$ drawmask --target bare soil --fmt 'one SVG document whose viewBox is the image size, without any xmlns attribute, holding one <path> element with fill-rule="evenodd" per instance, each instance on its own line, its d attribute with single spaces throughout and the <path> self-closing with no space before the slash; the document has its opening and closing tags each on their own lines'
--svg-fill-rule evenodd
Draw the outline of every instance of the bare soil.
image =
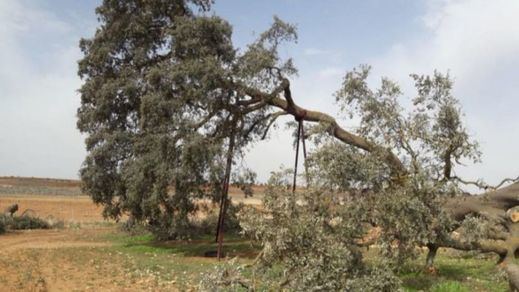
<svg viewBox="0 0 519 292">
<path fill-rule="evenodd" d="M 41 230 L 10 233 L 0 237 L 0 291 L 153 291 L 177 291 L 174 283 L 161 282 L 152 274 L 141 273 L 135 274 L 136 269 L 129 258 L 123 254 L 115 252 L 109 249 L 111 243 L 99 239 L 103 233 L 113 232 L 113 228 L 90 228 L 83 229 Z"/>
<path fill-rule="evenodd" d="M 0 195 L 0 211 L 2 211 L 8 206 L 15 203 L 19 205 L 18 215 L 29 209 L 32 215 L 34 215 L 44 219 L 53 218 L 67 222 L 99 222 L 103 221 L 102 213 L 102 207 L 94 205 L 88 196 L 51 196 L 29 195 Z"/>
<path fill-rule="evenodd" d="M 13 231 L 0 235 L 0 292 L 7 291 L 167 291 L 189 290 L 190 288 L 173 280 L 168 281 L 149 270 L 143 270 L 139 263 L 141 259 L 117 251 L 108 237 L 119 232 L 114 222 L 105 220 L 102 216 L 102 207 L 94 204 L 88 196 L 77 194 L 80 186 L 79 181 L 32 178 L 0 177 L 0 186 L 5 190 L 13 189 L 13 193 L 0 193 L 0 213 L 9 205 L 16 203 L 19 205 L 18 215 L 27 210 L 32 215 L 54 222 L 63 221 L 64 229 Z M 234 201 L 250 204 L 260 204 L 260 197 L 245 198 L 239 189 L 231 188 L 231 195 Z M 48 190 L 47 194 L 20 193 L 20 190 L 38 191 L 40 188 Z M 209 259 L 197 258 L 186 258 L 187 262 L 194 261 L 204 264 Z M 65 190 L 65 195 L 49 195 L 53 189 Z M 255 187 L 255 192 L 263 192 L 263 187 Z M 177 279 L 175 274 L 169 279 Z M 70 190 L 70 196 L 66 191 Z"/>
<path fill-rule="evenodd" d="M 41 230 L 32 230 L 9 232 L 0 236 L 0 291 L 89 291 L 93 290 L 104 291 L 173 291 L 177 290 L 174 283 L 163 282 L 153 275 L 145 272 L 138 272 L 134 262 L 126 255 L 116 252 L 111 247 L 113 243 L 106 239 L 105 235 L 117 232 L 115 225 L 104 220 L 101 215 L 101 208 L 92 203 L 87 196 L 73 197 L 64 197 L 25 195 L 0 195 L 0 210 L 13 203 L 18 203 L 20 207 L 19 213 L 31 208 L 33 214 L 42 218 L 61 220 L 67 223 L 63 229 Z"/>
</svg>

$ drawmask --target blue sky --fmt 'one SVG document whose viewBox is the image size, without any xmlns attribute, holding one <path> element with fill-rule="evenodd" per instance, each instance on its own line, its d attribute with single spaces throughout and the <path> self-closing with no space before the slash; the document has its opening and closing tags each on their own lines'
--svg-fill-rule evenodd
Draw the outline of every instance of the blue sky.
<svg viewBox="0 0 519 292">
<path fill-rule="evenodd" d="M 519 0 L 444 0 L 348 1 L 330 0 L 322 1 L 300 0 L 217 0 L 213 12 L 234 24 L 234 43 L 242 47 L 267 28 L 274 14 L 298 26 L 299 43 L 282 48 L 283 54 L 293 56 L 299 71 L 299 77 L 292 81 L 294 94 L 298 103 L 304 106 L 337 114 L 333 94 L 338 88 L 345 72 L 358 64 L 367 63 L 373 66 L 374 84 L 380 76 L 388 76 L 401 84 L 407 96 L 414 95 L 408 73 L 430 74 L 435 68 L 455 76 L 455 93 L 462 102 L 471 133 L 480 141 L 484 155 L 482 164 L 458 169 L 459 173 L 470 178 L 483 178 L 494 183 L 504 176 L 515 176 L 519 174 L 519 114 L 519 76 Z M 77 178 L 77 173 L 85 154 L 82 137 L 75 128 L 75 113 L 79 103 L 77 91 L 81 84 L 76 72 L 76 62 L 81 56 L 78 46 L 79 38 L 92 36 L 97 24 L 94 10 L 100 1 L 48 0 L 0 0 L 0 175 Z M 282 165 L 292 166 L 293 152 L 290 135 L 281 126 L 269 141 L 258 143 L 247 156 L 248 165 L 257 171 L 261 180 L 265 180 L 271 171 Z"/>
</svg>

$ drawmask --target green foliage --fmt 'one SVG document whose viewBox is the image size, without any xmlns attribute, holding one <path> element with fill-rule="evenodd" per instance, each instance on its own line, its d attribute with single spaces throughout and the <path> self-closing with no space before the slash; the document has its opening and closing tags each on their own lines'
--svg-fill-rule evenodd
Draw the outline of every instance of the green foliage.
<svg viewBox="0 0 519 292">
<path fill-rule="evenodd" d="M 317 149 L 310 155 L 309 164 L 315 182 L 318 186 L 351 193 L 355 204 L 360 204 L 370 215 L 370 223 L 382 229 L 381 240 L 387 256 L 401 260 L 412 254 L 416 245 L 446 241 L 449 237 L 449 233 L 457 226 L 443 210 L 444 202 L 460 192 L 459 182 L 455 178 L 455 166 L 460 164 L 463 159 L 478 161 L 480 156 L 477 143 L 472 141 L 462 121 L 462 115 L 458 101 L 451 93 L 453 83 L 449 76 L 434 72 L 433 76 L 410 75 L 415 81 L 417 95 L 409 106 L 403 107 L 402 93 L 397 84 L 384 77 L 378 89 L 371 89 L 368 82 L 371 67 L 363 65 L 346 74 L 341 88 L 336 93 L 337 101 L 343 112 L 355 121 L 359 121 L 355 133 L 383 147 L 366 153 L 350 145 L 343 145 L 334 140 L 323 138 L 316 139 Z M 395 175 L 394 166 L 387 163 L 387 149 L 394 153 L 402 163 L 405 171 Z"/>
<path fill-rule="evenodd" d="M 349 191 L 353 189 L 361 190 L 364 189 L 377 190 L 382 189 L 384 183 L 388 181 L 390 177 L 390 170 L 385 164 L 381 164 L 379 159 L 373 155 L 368 154 L 348 145 L 327 139 L 326 142 L 322 141 L 322 143 L 316 151 L 312 152 L 307 161 L 308 168 L 311 176 L 317 178 L 312 180 L 312 186 L 339 191 Z"/>
<path fill-rule="evenodd" d="M 279 174 L 272 177 L 265 193 L 263 210 L 257 210 L 252 207 L 242 213 L 241 222 L 244 232 L 260 243 L 263 247 L 260 259 L 260 264 L 252 279 L 247 282 L 261 282 L 274 289 L 307 290 L 322 290 L 335 291 L 340 290 L 355 291 L 361 287 L 367 291 L 392 291 L 399 285 L 399 281 L 384 264 L 375 265 L 364 263 L 362 251 L 358 244 L 368 227 L 363 225 L 366 213 L 360 206 L 336 204 L 340 201 L 340 194 L 314 190 L 303 191 L 295 195 L 286 189 L 286 178 Z M 280 266 L 282 270 L 277 277 L 268 277 L 268 270 L 279 269 Z M 221 279 L 232 283 L 238 280 Z M 229 276 L 234 274 L 229 272 Z"/>
<path fill-rule="evenodd" d="M 453 223 L 449 215 L 445 213 L 442 207 L 444 200 L 449 194 L 441 186 L 433 185 L 424 177 L 416 176 L 411 179 L 407 185 L 390 188 L 375 194 L 373 199 L 369 200 L 367 204 L 374 203 L 372 218 L 374 225 L 381 228 L 380 243 L 384 254 L 400 264 L 417 253 L 416 247 L 443 240 L 449 236 Z"/>
<path fill-rule="evenodd" d="M 4 215 L 0 215 L 0 223 L 4 228 L 4 232 L 7 228 L 7 230 L 15 230 L 38 229 L 48 229 L 52 227 L 48 222 L 40 218 L 28 215 L 16 216 Z"/>
<path fill-rule="evenodd" d="M 397 85 L 384 78 L 379 90 L 371 90 L 366 82 L 370 67 L 362 67 L 347 74 L 342 88 L 337 94 L 337 99 L 347 113 L 361 121 L 357 133 L 384 147 L 367 153 L 322 136 L 314 140 L 317 146 L 307 161 L 312 188 L 293 194 L 287 191 L 287 178 L 278 174 L 272 178 L 264 198 L 264 211 L 252 209 L 244 213 L 241 222 L 244 231 L 263 246 L 259 269 L 253 274 L 272 287 L 300 290 L 354 290 L 375 291 L 393 290 L 400 285 L 394 274 L 406 260 L 417 255 L 417 246 L 448 240 L 455 224 L 442 208 L 444 202 L 458 192 L 458 184 L 450 179 L 454 165 L 464 158 L 478 160 L 477 144 L 470 140 L 460 120 L 461 115 L 457 101 L 450 93 L 451 83 L 448 77 L 435 73 L 434 77 L 414 77 L 418 80 L 435 80 L 430 82 L 417 82 L 418 97 L 414 100 L 414 107 L 406 114 L 398 99 L 401 93 Z M 372 240 L 380 246 L 376 262 L 367 264 L 361 248 L 372 225 L 380 229 L 380 234 Z M 395 177 L 392 166 L 385 163 L 386 149 L 394 150 L 403 163 L 406 177 Z M 264 278 L 271 265 L 280 265 L 282 270 L 278 277 Z M 238 280 L 230 278 L 221 283 L 232 284 Z"/>
<path fill-rule="evenodd" d="M 32 229 L 47 229 L 51 228 L 50 224 L 41 218 L 24 215 L 22 216 L 17 216 L 13 217 L 13 221 L 11 225 L 10 223 L 10 228 L 15 230 Z"/>
<path fill-rule="evenodd" d="M 193 221 L 193 235 L 195 236 L 214 235 L 217 228 L 218 219 L 218 215 L 219 209 L 212 205 L 207 205 L 199 210 L 203 212 L 203 216 L 194 220 Z M 227 235 L 237 235 L 241 232 L 241 228 L 240 223 L 238 218 L 238 214 L 244 206 L 241 202 L 239 205 L 229 204 L 227 210 L 227 216 L 224 222 L 224 233 Z"/>
<path fill-rule="evenodd" d="M 418 95 L 412 99 L 412 106 L 407 109 L 402 106 L 402 92 L 397 84 L 386 78 L 382 78 L 380 87 L 375 90 L 370 88 L 367 81 L 371 69 L 367 64 L 346 73 L 341 89 L 336 94 L 336 98 L 343 112 L 351 118 L 359 118 L 360 124 L 357 133 L 380 145 L 395 151 L 402 161 L 407 161 L 409 172 L 416 173 L 423 172 L 434 180 L 451 179 L 455 164 L 460 164 L 462 159 L 468 159 L 475 162 L 479 161 L 481 153 L 478 148 L 478 144 L 470 138 L 463 123 L 459 102 L 451 93 L 453 83 L 449 76 L 435 71 L 433 76 L 420 76 L 412 73 Z"/>
<path fill-rule="evenodd" d="M 214 115 L 221 107 L 226 105 L 230 94 L 218 90 L 219 80 L 227 74 L 222 68 L 235 56 L 230 41 L 231 26 L 216 17 L 195 17 L 191 7 L 196 6 L 204 10 L 209 8 L 210 1 L 106 1 L 96 10 L 102 25 L 92 39 L 82 39 L 80 46 L 85 56 L 79 63 L 79 74 L 85 81 L 80 90 L 82 103 L 78 113 L 78 128 L 88 136 L 86 140 L 88 155 L 80 172 L 85 191 L 97 202 L 104 205 L 104 216 L 119 218 L 123 212 L 129 212 L 135 220 L 147 222 L 158 235 L 165 238 L 186 237 L 190 228 L 188 215 L 197 210 L 193 200 L 203 197 L 205 192 L 203 186 L 208 183 L 210 171 L 214 170 L 222 152 L 222 137 L 204 135 L 203 131 L 217 130 L 229 122 L 227 116 Z M 214 121 L 207 125 L 200 123 L 209 114 L 214 116 Z"/>
<path fill-rule="evenodd" d="M 136 220 L 149 225 L 162 238 L 180 238 L 188 236 L 190 228 L 189 215 L 197 211 L 196 200 L 208 198 L 218 201 L 221 196 L 226 150 L 231 139 L 235 141 L 234 162 L 240 159 L 246 146 L 259 138 L 268 127 L 271 110 L 263 104 L 251 106 L 240 88 L 248 85 L 261 89 L 273 89 L 280 75 L 290 75 L 296 73 L 290 60 L 283 62 L 276 50 L 282 42 L 296 40 L 295 28 L 276 18 L 272 27 L 240 54 L 231 43 L 232 31 L 230 24 L 218 17 L 196 12 L 209 10 L 211 1 L 153 1 L 106 1 L 96 10 L 102 25 L 91 39 L 81 39 L 80 46 L 84 56 L 79 62 L 79 74 L 84 81 L 80 90 L 81 98 L 77 126 L 86 136 L 87 155 L 80 172 L 84 190 L 95 202 L 104 205 L 104 216 L 117 219 L 126 211 Z M 245 180 L 236 179 L 247 195 L 251 195 L 249 186 L 254 176 L 245 173 Z M 241 178 L 239 169 L 233 173 L 233 177 Z"/>
<path fill-rule="evenodd" d="M 253 290 L 253 284 L 248 279 L 244 279 L 243 275 L 245 271 L 244 266 L 236 262 L 236 257 L 234 259 L 227 261 L 222 265 L 218 265 L 214 266 L 212 271 L 204 273 L 198 285 L 198 289 L 201 291 L 221 291 L 224 286 L 226 291 L 249 291 Z M 262 287 L 264 291 L 266 287 Z"/>
<path fill-rule="evenodd" d="M 457 229 L 459 240 L 466 243 L 470 244 L 474 244 L 479 242 L 490 237 L 490 234 L 492 230 L 491 224 L 489 224 L 488 220 L 485 220 L 482 218 L 469 215 L 461 222 L 461 226 Z"/>
</svg>

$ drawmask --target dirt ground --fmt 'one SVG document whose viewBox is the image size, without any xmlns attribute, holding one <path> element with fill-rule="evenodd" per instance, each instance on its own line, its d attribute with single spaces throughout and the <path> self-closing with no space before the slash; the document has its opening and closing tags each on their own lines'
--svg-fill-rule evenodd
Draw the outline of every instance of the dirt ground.
<svg viewBox="0 0 519 292">
<path fill-rule="evenodd" d="M 139 273 L 129 277 L 130 271 L 137 271 L 131 260 L 125 255 L 115 252 L 111 248 L 113 243 L 105 238 L 107 234 L 117 232 L 115 224 L 104 220 L 101 215 L 101 208 L 92 203 L 87 196 L 73 197 L 56 197 L 29 195 L 1 195 L 0 200 L 0 210 L 5 209 L 9 204 L 18 203 L 20 207 L 19 213 L 30 208 L 32 213 L 42 218 L 64 221 L 66 227 L 59 229 L 43 230 L 12 231 L 0 236 L 0 291 L 88 291 L 92 290 L 105 291 L 176 291 L 174 283 L 167 283 L 159 281 L 153 274 Z"/>
<path fill-rule="evenodd" d="M 50 196 L 28 195 L 2 195 L 0 198 L 0 210 L 4 210 L 8 206 L 15 203 L 19 205 L 18 215 L 29 209 L 32 214 L 44 219 L 54 218 L 57 220 L 62 220 L 67 223 L 102 222 L 103 218 L 101 214 L 102 210 L 102 206 L 96 206 L 88 196 Z"/>
<path fill-rule="evenodd" d="M 0 291 L 90 291 L 94 290 L 103 291 L 176 291 L 177 289 L 174 284 L 158 280 L 152 273 L 135 273 L 136 269 L 129 256 L 110 250 L 111 242 L 99 240 L 104 233 L 113 232 L 112 228 L 97 228 L 91 227 L 74 230 L 70 229 L 56 230 L 38 230 L 9 233 L 0 237 Z"/>
<path fill-rule="evenodd" d="M 103 219 L 101 206 L 96 206 L 88 196 L 78 195 L 79 185 L 79 181 L 29 178 L 0 177 L 0 184 L 4 189 L 4 193 L 0 193 L 0 213 L 9 205 L 16 203 L 19 205 L 18 215 L 27 210 L 32 215 L 54 222 L 63 222 L 63 228 L 48 230 L 12 231 L 0 236 L 0 292 L 21 291 L 166 291 L 190 290 L 187 286 L 178 285 L 174 280 L 168 281 L 148 270 L 143 270 L 137 259 L 128 254 L 120 253 L 108 237 L 119 232 L 114 222 Z M 250 204 L 260 204 L 260 197 L 246 198 L 235 188 L 230 190 L 234 201 Z M 41 188 L 52 191 L 55 187 L 66 195 L 27 194 L 23 191 L 37 191 Z M 262 187 L 257 187 L 255 191 L 263 191 Z M 197 258 L 195 261 L 205 260 Z M 175 279 L 176 275 L 169 278 Z"/>
</svg>

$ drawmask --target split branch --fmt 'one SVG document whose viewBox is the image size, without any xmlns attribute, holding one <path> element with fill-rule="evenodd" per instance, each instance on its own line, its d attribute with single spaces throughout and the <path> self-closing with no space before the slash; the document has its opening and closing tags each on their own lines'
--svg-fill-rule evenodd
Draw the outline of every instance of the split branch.
<svg viewBox="0 0 519 292">
<path fill-rule="evenodd" d="M 345 143 L 369 152 L 375 152 L 382 153 L 384 160 L 391 169 L 395 177 L 400 178 L 404 177 L 409 173 L 398 157 L 388 149 L 380 146 L 363 137 L 354 134 L 347 131 L 338 124 L 335 118 L 327 114 L 317 111 L 306 109 L 299 106 L 294 102 L 290 89 L 290 84 L 287 78 L 283 78 L 279 86 L 274 89 L 271 93 L 265 93 L 259 90 L 241 84 L 243 91 L 253 99 L 260 98 L 267 104 L 281 109 L 297 118 L 301 118 L 302 120 L 311 122 L 322 123 L 330 125 L 328 132 L 337 139 Z M 284 93 L 284 99 L 279 97 L 280 92 Z"/>
</svg>

